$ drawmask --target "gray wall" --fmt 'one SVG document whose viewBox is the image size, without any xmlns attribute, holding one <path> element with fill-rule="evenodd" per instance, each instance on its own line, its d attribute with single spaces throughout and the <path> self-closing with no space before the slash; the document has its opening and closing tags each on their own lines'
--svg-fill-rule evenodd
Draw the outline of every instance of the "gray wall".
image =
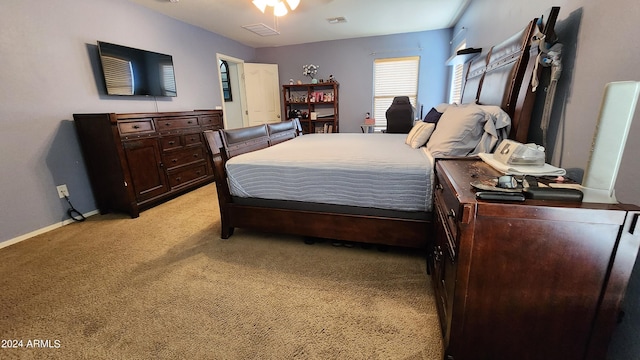
<svg viewBox="0 0 640 360">
<path fill-rule="evenodd" d="M 211 109 L 221 104 L 215 52 L 249 60 L 254 57 L 254 49 L 196 27 L 190 26 L 123 0 L 61 0 L 51 1 L 29 0 L 2 0 L 0 4 L 0 100 L 3 104 L 0 108 L 0 146 L 2 174 L 0 180 L 0 243 L 66 220 L 66 201 L 58 198 L 55 185 L 67 183 L 72 203 L 82 214 L 96 209 L 74 129 L 72 114 L 84 112 L 143 112 Z M 178 97 L 157 99 L 142 97 L 128 98 L 104 96 L 97 60 L 96 44 L 100 40 L 173 55 Z"/>
<path fill-rule="evenodd" d="M 339 94 L 340 132 L 361 132 L 360 127 L 367 112 L 373 113 L 373 64 L 375 59 L 408 56 L 420 56 L 419 81 L 417 112 L 424 104 L 424 115 L 433 106 L 446 101 L 446 89 L 450 68 L 444 64 L 449 56 L 449 41 L 451 30 L 417 32 L 404 34 L 322 42 L 291 46 L 260 48 L 256 50 L 256 60 L 266 63 L 277 63 L 279 67 L 279 76 L 281 84 L 287 84 L 289 79 L 298 80 L 308 83 L 309 79 L 302 75 L 302 67 L 306 64 L 320 65 L 316 78 L 328 79 L 329 75 L 333 75 L 340 84 Z"/>
</svg>

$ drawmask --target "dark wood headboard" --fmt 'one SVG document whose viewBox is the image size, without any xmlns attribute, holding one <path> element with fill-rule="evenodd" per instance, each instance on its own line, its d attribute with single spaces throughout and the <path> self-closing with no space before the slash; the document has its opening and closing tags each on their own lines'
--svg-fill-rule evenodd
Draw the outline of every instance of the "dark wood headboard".
<svg viewBox="0 0 640 360">
<path fill-rule="evenodd" d="M 465 81 L 462 96 L 462 103 L 475 103 L 483 105 L 494 105 L 499 106 L 511 117 L 512 123 L 509 138 L 524 143 L 528 142 L 528 133 L 532 110 L 536 94 L 532 91 L 531 82 L 534 75 L 536 61 L 539 50 L 538 45 L 532 39 L 538 28 L 543 33 L 555 36 L 553 27 L 559 11 L 559 7 L 552 7 L 542 17 L 533 19 L 522 29 L 509 38 L 474 57 L 467 67 Z"/>
</svg>

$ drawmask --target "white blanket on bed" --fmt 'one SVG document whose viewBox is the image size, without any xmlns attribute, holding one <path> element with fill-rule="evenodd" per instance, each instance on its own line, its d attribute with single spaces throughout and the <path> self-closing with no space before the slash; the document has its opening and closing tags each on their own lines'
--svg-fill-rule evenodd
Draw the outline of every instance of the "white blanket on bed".
<svg viewBox="0 0 640 360">
<path fill-rule="evenodd" d="M 432 196 L 433 160 L 425 148 L 414 149 L 405 144 L 406 134 L 363 134 L 336 133 L 332 134 L 309 134 L 257 151 L 233 157 L 226 164 L 231 193 L 235 196 L 332 204 L 409 211 L 430 211 L 432 206 Z"/>
</svg>

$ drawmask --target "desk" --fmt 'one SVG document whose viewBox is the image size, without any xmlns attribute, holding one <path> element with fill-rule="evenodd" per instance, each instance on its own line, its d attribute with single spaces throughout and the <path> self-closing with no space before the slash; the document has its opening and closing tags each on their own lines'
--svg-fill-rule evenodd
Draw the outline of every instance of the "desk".
<svg viewBox="0 0 640 360">
<path fill-rule="evenodd" d="M 375 128 L 375 124 L 361 124 L 361 126 L 360 126 L 363 133 L 374 133 Z"/>
</svg>

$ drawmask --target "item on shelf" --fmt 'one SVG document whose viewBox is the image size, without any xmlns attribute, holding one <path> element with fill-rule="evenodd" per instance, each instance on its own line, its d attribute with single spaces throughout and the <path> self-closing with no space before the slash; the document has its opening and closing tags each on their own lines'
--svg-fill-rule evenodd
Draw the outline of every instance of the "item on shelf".
<svg viewBox="0 0 640 360">
<path fill-rule="evenodd" d="M 316 76 L 319 66 L 312 64 L 308 64 L 310 65 L 304 65 L 303 68 L 303 74 L 304 76 L 308 76 L 312 79 L 312 83 L 314 83 L 313 81 L 315 80 L 315 84 L 316 82 L 317 84 L 317 79 L 315 79 L 315 74 Z"/>
</svg>

